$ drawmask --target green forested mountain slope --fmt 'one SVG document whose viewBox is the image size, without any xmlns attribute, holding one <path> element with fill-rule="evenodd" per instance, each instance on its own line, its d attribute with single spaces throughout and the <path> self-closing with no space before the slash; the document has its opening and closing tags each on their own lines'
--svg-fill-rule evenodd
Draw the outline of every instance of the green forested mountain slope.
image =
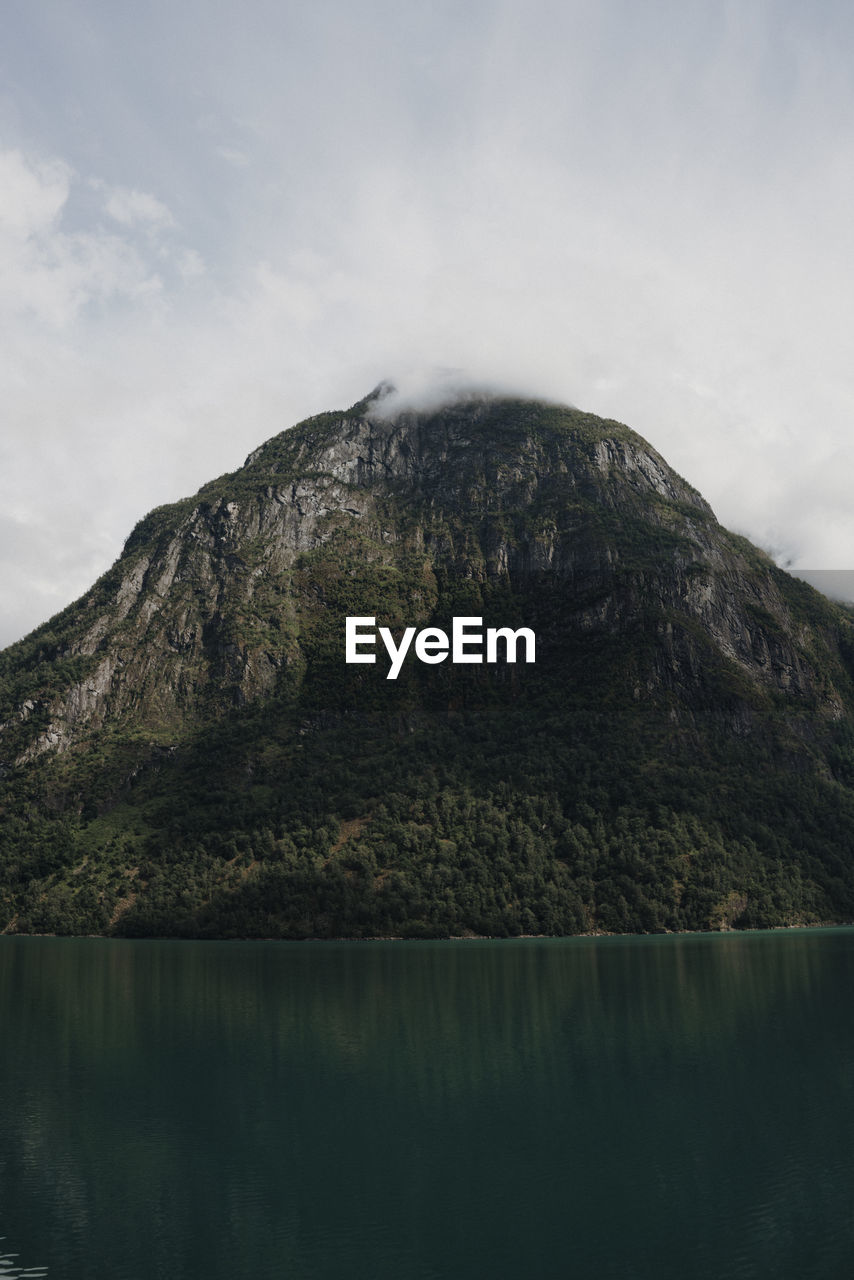
<svg viewBox="0 0 854 1280">
<path fill-rule="evenodd" d="M 381 394 L 342 412 L 323 414 L 276 436 L 252 454 L 243 468 L 146 517 L 132 532 L 117 563 L 83 598 L 0 657 L 0 928 L 13 931 L 272 937 L 553 933 L 737 927 L 854 919 L 854 637 L 850 613 L 779 570 L 758 549 L 722 528 L 703 499 L 629 428 L 566 408 L 517 399 L 473 397 L 434 411 L 387 414 Z M 343 635 L 347 616 L 373 616 L 395 635 L 471 615 L 494 627 L 529 627 L 538 637 L 535 664 L 427 665 L 410 655 L 394 681 L 381 644 L 374 665 L 346 665 Z"/>
</svg>

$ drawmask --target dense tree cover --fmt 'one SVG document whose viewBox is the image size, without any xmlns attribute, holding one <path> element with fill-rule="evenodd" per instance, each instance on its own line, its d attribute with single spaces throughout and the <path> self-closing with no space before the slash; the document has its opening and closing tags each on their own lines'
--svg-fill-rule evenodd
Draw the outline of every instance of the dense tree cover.
<svg viewBox="0 0 854 1280">
<path fill-rule="evenodd" d="M 631 667 L 632 646 L 618 645 L 606 656 L 599 645 L 563 655 L 566 677 L 558 690 L 554 664 L 527 670 L 444 672 L 444 688 L 418 700 L 419 670 L 391 692 L 371 669 L 351 676 L 349 708 L 340 687 L 320 711 L 316 688 L 232 715 L 173 750 L 149 744 L 93 748 L 86 760 L 31 773 L 32 792 L 12 807 L 8 782 L 4 802 L 3 924 L 18 931 L 200 937 L 333 937 L 558 934 L 754 927 L 854 918 L 854 873 L 848 850 L 854 809 L 852 737 L 840 730 L 827 754 L 837 769 L 792 770 L 781 763 L 785 733 L 743 740 L 724 729 L 674 728 L 658 707 L 625 700 L 616 671 Z M 603 663 L 612 674 L 606 689 L 596 677 Z M 79 802 L 68 804 L 69 778 L 73 777 Z M 321 643 L 317 659 L 329 680 Z"/>
</svg>

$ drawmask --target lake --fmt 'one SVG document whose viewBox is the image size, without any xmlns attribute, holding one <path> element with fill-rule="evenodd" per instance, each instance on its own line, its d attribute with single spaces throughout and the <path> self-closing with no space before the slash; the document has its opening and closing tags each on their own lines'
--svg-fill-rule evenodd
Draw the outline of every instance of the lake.
<svg viewBox="0 0 854 1280">
<path fill-rule="evenodd" d="M 836 1279 L 850 1274 L 854 1235 L 854 928 L 721 935 L 422 943 L 213 943 L 0 937 L 0 1254 L 17 1255 L 0 1272 L 65 1280 L 215 1280 L 256 1276 L 301 1280 L 596 1277 Z"/>
</svg>

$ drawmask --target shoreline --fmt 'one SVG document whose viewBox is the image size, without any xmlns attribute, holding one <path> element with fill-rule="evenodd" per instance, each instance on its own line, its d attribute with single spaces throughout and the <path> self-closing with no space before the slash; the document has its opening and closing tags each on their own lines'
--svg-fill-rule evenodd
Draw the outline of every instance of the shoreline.
<svg viewBox="0 0 854 1280">
<path fill-rule="evenodd" d="M 630 939 L 661 938 L 702 938 L 726 936 L 762 936 L 775 934 L 824 930 L 840 930 L 854 928 L 854 920 L 839 922 L 828 921 L 803 924 L 781 925 L 766 928 L 663 931 L 642 933 L 619 933 L 598 930 L 566 935 L 522 934 L 511 936 L 465 934 L 442 937 L 410 937 L 402 935 L 387 935 L 290 938 L 274 937 L 189 937 L 177 935 L 149 935 L 134 937 L 109 934 L 72 934 L 0 932 L 0 940 L 7 938 L 23 939 L 96 940 L 114 942 L 250 943 L 280 943 L 289 945 L 359 943 L 465 943 L 486 941 L 511 944 L 524 941 L 568 942 L 579 939 L 614 938 Z"/>
</svg>

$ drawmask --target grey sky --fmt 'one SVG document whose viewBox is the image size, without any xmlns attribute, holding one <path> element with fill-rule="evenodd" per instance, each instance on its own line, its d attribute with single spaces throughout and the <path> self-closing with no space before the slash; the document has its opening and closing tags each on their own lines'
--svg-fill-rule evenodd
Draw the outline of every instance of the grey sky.
<svg viewBox="0 0 854 1280">
<path fill-rule="evenodd" d="M 354 402 L 383 376 L 423 387 L 438 367 L 568 401 L 632 424 L 710 499 L 719 517 L 799 567 L 834 569 L 853 566 L 854 301 L 849 275 L 854 256 L 854 83 L 850 74 L 854 11 L 840 3 L 621 3 L 616 0 L 453 3 L 400 0 L 222 3 L 198 0 L 130 6 L 92 0 L 6 0 L 0 66 L 0 644 L 17 638 L 82 592 L 113 561 L 136 518 L 239 463 L 262 440 L 310 413 Z"/>
</svg>

